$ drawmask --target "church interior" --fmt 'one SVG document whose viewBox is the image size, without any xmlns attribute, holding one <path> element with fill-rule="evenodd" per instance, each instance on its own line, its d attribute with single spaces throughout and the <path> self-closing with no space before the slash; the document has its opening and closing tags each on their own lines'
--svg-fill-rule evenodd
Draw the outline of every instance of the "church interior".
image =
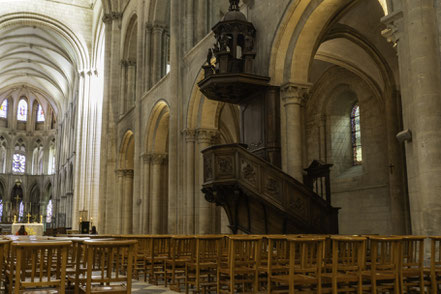
<svg viewBox="0 0 441 294">
<path fill-rule="evenodd" d="M 0 0 L 0 288 L 9 293 L 52 287 L 63 293 L 146 293 L 202 292 L 207 293 L 441 293 L 441 183 L 437 175 L 441 168 L 441 1 L 434 0 Z M 101 279 L 91 275 L 98 268 L 102 270 Z"/>
</svg>

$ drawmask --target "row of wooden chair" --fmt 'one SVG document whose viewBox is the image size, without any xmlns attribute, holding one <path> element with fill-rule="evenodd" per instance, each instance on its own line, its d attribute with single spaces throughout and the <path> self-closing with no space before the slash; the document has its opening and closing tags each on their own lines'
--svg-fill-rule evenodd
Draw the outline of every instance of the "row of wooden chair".
<svg viewBox="0 0 441 294">
<path fill-rule="evenodd" d="M 111 235 L 117 239 L 134 239 L 138 241 L 136 252 L 134 256 L 135 273 L 138 277 L 144 271 L 144 279 L 154 284 L 163 284 L 176 291 L 197 292 L 210 293 L 256 293 L 260 292 L 273 293 L 339 293 L 343 292 L 366 293 L 413 293 L 440 292 L 441 262 L 441 237 L 432 237 L 431 266 L 425 267 L 424 237 L 414 236 L 334 236 L 300 235 L 251 236 L 247 235 L 234 236 L 216 235 L 194 236 L 145 235 L 135 236 L 131 235 L 123 236 Z"/>
<path fill-rule="evenodd" d="M 132 272 L 135 249 L 137 240 L 91 240 L 87 238 L 41 238 L 13 237 L 0 241 L 0 267 L 1 281 L 4 281 L 5 293 L 65 293 L 66 284 L 74 286 L 75 293 L 131 293 Z"/>
</svg>

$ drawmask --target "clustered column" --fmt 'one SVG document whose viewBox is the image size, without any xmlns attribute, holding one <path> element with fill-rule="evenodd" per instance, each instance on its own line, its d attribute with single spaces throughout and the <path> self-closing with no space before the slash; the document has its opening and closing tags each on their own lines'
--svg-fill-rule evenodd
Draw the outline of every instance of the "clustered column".
<svg viewBox="0 0 441 294">
<path fill-rule="evenodd" d="M 186 145 L 186 183 L 186 195 L 187 193 L 185 212 L 186 214 L 184 218 L 185 227 L 184 229 L 187 234 L 195 234 L 195 209 L 195 193 L 194 189 L 195 183 L 195 130 L 187 129 L 183 131 L 185 139 Z"/>
<path fill-rule="evenodd" d="M 167 178 L 163 176 L 165 172 L 164 168 L 168 162 L 168 156 L 165 154 L 151 154 L 152 178 L 152 187 L 151 194 L 152 200 L 151 204 L 152 220 L 152 233 L 157 234 L 164 233 L 163 228 L 168 226 L 163 222 L 167 219 L 163 217 L 164 211 L 164 204 L 167 193 L 166 188 L 168 184 L 166 181 L 165 184 L 163 180 Z"/>
<path fill-rule="evenodd" d="M 199 234 L 208 234 L 213 233 L 214 227 L 215 226 L 214 211 L 213 211 L 215 207 L 205 199 L 204 193 L 199 190 L 199 211 L 198 209 L 199 220 L 198 222 L 199 226 L 197 229 Z M 198 179 L 198 184 L 196 187 L 202 188 L 203 180 L 203 157 L 201 151 L 206 148 L 212 145 L 214 139 L 217 135 L 218 130 L 204 129 L 199 129 L 196 131 L 196 135 L 198 146 L 198 159 L 199 167 L 198 169 L 200 172 Z"/>
<path fill-rule="evenodd" d="M 303 180 L 303 166 L 302 129 L 302 107 L 309 92 L 310 85 L 302 85 L 290 83 L 281 86 L 281 99 L 285 110 L 286 124 L 286 144 L 285 148 L 286 152 L 287 169 L 287 173 L 296 179 L 302 182 Z"/>
</svg>

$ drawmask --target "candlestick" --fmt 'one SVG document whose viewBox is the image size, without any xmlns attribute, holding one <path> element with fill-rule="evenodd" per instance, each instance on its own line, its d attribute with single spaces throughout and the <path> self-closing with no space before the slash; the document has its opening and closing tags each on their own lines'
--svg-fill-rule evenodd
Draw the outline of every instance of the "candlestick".
<svg viewBox="0 0 441 294">
<path fill-rule="evenodd" d="M 43 223 L 43 217 L 44 216 L 40 215 L 40 223 Z"/>
</svg>

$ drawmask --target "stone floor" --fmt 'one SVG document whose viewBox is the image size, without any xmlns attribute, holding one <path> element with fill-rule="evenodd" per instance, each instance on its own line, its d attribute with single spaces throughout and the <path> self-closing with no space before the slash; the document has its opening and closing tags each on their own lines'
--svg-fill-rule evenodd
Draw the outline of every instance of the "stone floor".
<svg viewBox="0 0 441 294">
<path fill-rule="evenodd" d="M 133 281 L 132 292 L 136 294 L 145 294 L 149 293 L 166 294 L 175 294 L 178 293 L 170 290 L 170 289 L 163 287 L 151 285 L 147 283 L 139 281 Z"/>
</svg>

